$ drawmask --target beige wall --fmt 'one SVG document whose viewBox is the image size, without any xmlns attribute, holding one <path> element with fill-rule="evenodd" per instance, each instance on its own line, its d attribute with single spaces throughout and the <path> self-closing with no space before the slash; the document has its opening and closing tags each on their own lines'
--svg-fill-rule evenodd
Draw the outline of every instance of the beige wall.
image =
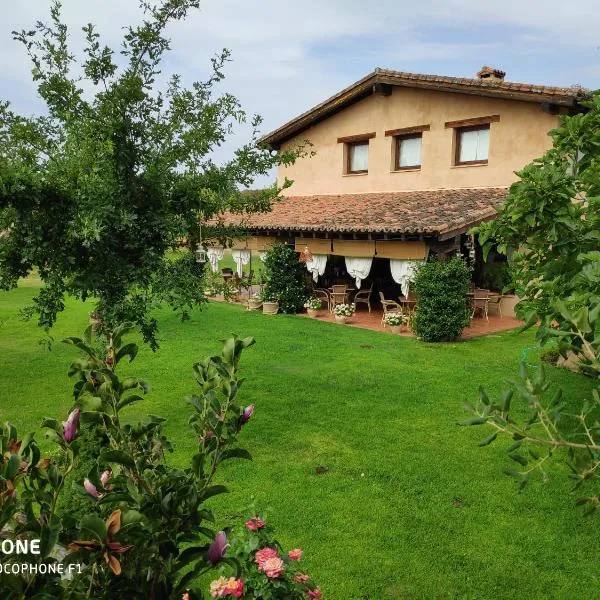
<svg viewBox="0 0 600 600">
<path fill-rule="evenodd" d="M 543 112 L 539 104 L 452 93 L 394 87 L 392 95 L 374 94 L 354 104 L 303 132 L 283 146 L 293 146 L 308 138 L 313 144 L 317 156 L 301 159 L 291 167 L 281 167 L 278 173 L 279 183 L 286 176 L 294 181 L 293 186 L 285 191 L 285 195 L 331 194 L 449 188 L 507 186 L 517 179 L 513 174 L 552 145 L 547 132 L 558 124 L 558 118 Z M 445 122 L 486 116 L 500 114 L 500 121 L 491 123 L 488 165 L 466 166 L 453 166 L 453 129 L 445 129 Z M 422 166 L 419 171 L 392 172 L 392 138 L 384 135 L 384 131 L 428 124 L 431 130 L 423 133 Z M 344 144 L 337 142 L 337 138 L 361 134 L 376 131 L 376 137 L 369 142 L 369 174 L 346 175 L 344 173 Z"/>
</svg>

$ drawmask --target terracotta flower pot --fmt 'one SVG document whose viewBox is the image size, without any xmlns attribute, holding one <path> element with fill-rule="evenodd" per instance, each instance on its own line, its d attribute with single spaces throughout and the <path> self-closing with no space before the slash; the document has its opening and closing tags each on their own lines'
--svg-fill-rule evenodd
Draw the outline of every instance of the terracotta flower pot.
<svg viewBox="0 0 600 600">
<path fill-rule="evenodd" d="M 400 325 L 390 325 L 390 329 L 392 333 L 397 334 L 398 334 L 401 332 L 402 328 L 402 326 Z"/>
<path fill-rule="evenodd" d="M 279 303 L 277 302 L 269 302 L 265 301 L 262 306 L 263 310 L 263 314 L 270 315 L 276 315 L 279 309 Z"/>
<path fill-rule="evenodd" d="M 341 324 L 345 324 L 347 321 L 348 317 L 341 315 L 335 315 L 335 321 Z"/>
<path fill-rule="evenodd" d="M 251 311 L 258 311 L 262 308 L 263 302 L 257 299 L 251 298 L 248 302 L 248 310 Z"/>
<path fill-rule="evenodd" d="M 307 313 L 310 317 L 315 318 L 317 315 L 319 310 L 307 308 Z"/>
</svg>

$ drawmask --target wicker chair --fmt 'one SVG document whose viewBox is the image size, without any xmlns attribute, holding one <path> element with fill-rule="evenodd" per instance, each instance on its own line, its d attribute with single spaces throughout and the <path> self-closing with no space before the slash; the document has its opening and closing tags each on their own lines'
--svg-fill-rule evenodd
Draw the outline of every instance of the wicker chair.
<svg viewBox="0 0 600 600">
<path fill-rule="evenodd" d="M 402 314 L 402 308 L 400 304 L 394 301 L 390 300 L 386 300 L 383 293 L 379 292 L 380 301 L 383 309 L 382 322 L 385 328 L 385 318 L 388 313 L 398 313 Z"/>
<path fill-rule="evenodd" d="M 327 306 L 327 310 L 330 311 L 331 309 L 331 301 L 329 292 L 327 290 L 319 288 L 314 288 L 312 292 L 312 297 L 316 298 L 322 301 Z"/>
<path fill-rule="evenodd" d="M 344 283 L 344 285 L 333 285 L 331 289 L 333 290 L 330 294 L 330 310 L 332 310 L 338 305 L 347 303 L 347 297 L 348 293 L 347 291 L 347 287 Z"/>
<path fill-rule="evenodd" d="M 488 320 L 488 312 L 490 291 L 486 289 L 480 289 L 478 288 L 474 290 L 472 310 L 472 317 L 474 317 L 476 312 L 480 311 L 483 316 Z"/>
<path fill-rule="evenodd" d="M 355 295 L 353 301 L 354 307 L 356 311 L 357 304 L 362 303 L 367 305 L 369 313 L 371 313 L 371 304 L 370 302 L 373 288 L 373 284 L 371 284 L 370 288 L 366 290 L 359 290 Z"/>
</svg>

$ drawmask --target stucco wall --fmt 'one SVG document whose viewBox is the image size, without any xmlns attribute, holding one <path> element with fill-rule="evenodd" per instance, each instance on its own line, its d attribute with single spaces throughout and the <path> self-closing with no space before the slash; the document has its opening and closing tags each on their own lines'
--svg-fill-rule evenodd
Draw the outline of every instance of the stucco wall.
<svg viewBox="0 0 600 600">
<path fill-rule="evenodd" d="M 313 143 L 316 156 L 299 160 L 294 166 L 280 168 L 278 175 L 279 183 L 286 176 L 294 181 L 294 185 L 285 191 L 285 195 L 331 194 L 449 188 L 507 186 L 517 178 L 513 174 L 552 145 L 547 132 L 558 124 L 558 118 L 543 112 L 539 104 L 444 92 L 395 87 L 391 96 L 375 94 L 364 99 L 306 130 L 283 146 L 297 145 L 307 138 Z M 453 145 L 454 129 L 445 129 L 445 122 L 486 116 L 500 114 L 500 121 L 491 123 L 488 165 L 453 166 Z M 428 124 L 431 130 L 424 132 L 420 171 L 391 172 L 393 138 L 384 136 L 384 131 Z M 376 137 L 369 142 L 369 174 L 344 175 L 344 144 L 337 142 L 337 138 L 361 134 L 376 131 Z"/>
</svg>

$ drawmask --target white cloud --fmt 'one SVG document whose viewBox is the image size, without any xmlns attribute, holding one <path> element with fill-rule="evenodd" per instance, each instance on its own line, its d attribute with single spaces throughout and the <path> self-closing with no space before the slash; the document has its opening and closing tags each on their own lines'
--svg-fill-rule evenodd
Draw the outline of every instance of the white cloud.
<svg viewBox="0 0 600 600">
<path fill-rule="evenodd" d="M 234 61 L 228 65 L 224 88 L 236 94 L 250 113 L 258 112 L 265 117 L 264 130 L 269 130 L 329 96 L 378 66 L 457 75 L 472 75 L 484 62 L 503 67 L 510 63 L 507 79 L 567 85 L 576 81 L 593 87 L 598 75 L 600 24 L 595 0 L 567 3 L 562 0 L 424 0 L 417 2 L 381 0 L 372 3 L 361 0 L 203 0 L 200 11 L 193 11 L 185 22 L 173 25 L 169 32 L 173 41 L 168 67 L 180 73 L 187 84 L 207 76 L 211 57 L 223 47 L 231 48 Z M 11 3 L 11 11 L 5 10 L 0 28 L 0 79 L 3 97 L 12 100 L 16 109 L 27 113 L 36 107 L 25 50 L 10 38 L 11 29 L 30 28 L 36 19 L 47 19 L 49 3 L 44 0 Z M 64 14 L 77 49 L 82 47 L 81 25 L 93 21 L 109 46 L 118 47 L 124 25 L 136 22 L 141 16 L 135 0 L 64 0 Z M 233 143 L 243 141 L 238 135 Z"/>
</svg>

